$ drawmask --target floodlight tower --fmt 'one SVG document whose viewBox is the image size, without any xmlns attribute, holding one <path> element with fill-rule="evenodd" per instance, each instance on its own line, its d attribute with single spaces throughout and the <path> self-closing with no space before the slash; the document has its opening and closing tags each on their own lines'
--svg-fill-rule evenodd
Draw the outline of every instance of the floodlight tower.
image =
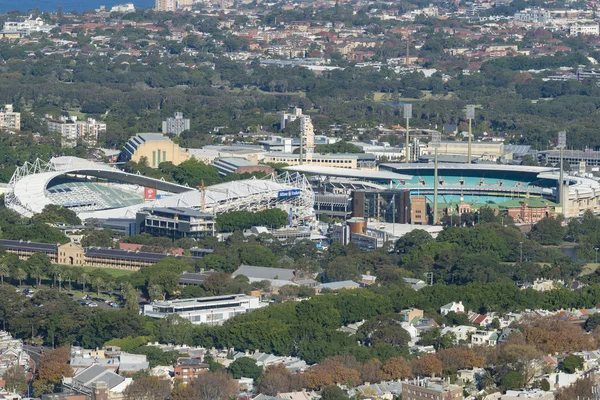
<svg viewBox="0 0 600 400">
<path fill-rule="evenodd" d="M 436 225 L 438 216 L 438 187 L 439 183 L 438 176 L 438 149 L 441 144 L 441 132 L 436 132 L 432 134 L 432 142 L 431 144 L 434 149 L 434 197 L 433 202 L 434 200 L 433 207 L 433 224 Z"/>
<path fill-rule="evenodd" d="M 411 161 L 410 151 L 409 146 L 410 148 L 409 135 L 409 121 L 412 117 L 412 104 L 410 103 L 406 103 L 403 107 L 404 116 L 406 120 L 406 139 L 405 158 L 405 162 L 408 163 Z"/>
<path fill-rule="evenodd" d="M 469 122 L 468 143 L 468 158 L 467 163 L 469 164 L 471 163 L 472 147 L 472 120 L 474 119 L 475 107 L 474 105 L 467 105 L 466 108 L 466 118 L 467 118 Z"/>
<path fill-rule="evenodd" d="M 566 146 L 566 131 L 560 131 L 558 134 L 558 143 L 557 147 L 559 148 L 560 154 L 559 156 L 560 160 L 559 183 L 558 188 L 558 201 L 562 209 L 563 214 L 566 218 L 566 208 L 564 192 L 564 184 L 563 161 L 563 153 Z"/>
</svg>

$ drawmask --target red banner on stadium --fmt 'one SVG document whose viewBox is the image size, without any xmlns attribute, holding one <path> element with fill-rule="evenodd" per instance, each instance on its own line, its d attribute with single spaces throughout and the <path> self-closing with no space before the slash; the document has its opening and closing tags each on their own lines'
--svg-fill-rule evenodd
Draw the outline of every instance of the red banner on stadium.
<svg viewBox="0 0 600 400">
<path fill-rule="evenodd" d="M 147 200 L 152 200 L 156 199 L 156 189 L 146 187 L 144 191 L 144 199 Z"/>
</svg>

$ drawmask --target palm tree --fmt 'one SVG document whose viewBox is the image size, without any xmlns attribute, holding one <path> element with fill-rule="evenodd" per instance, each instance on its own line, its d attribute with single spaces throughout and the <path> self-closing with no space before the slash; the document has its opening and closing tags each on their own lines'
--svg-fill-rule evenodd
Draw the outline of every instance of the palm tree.
<svg viewBox="0 0 600 400">
<path fill-rule="evenodd" d="M 89 282 L 90 278 L 88 274 L 84 272 L 78 277 L 77 282 L 82 285 L 82 292 L 86 291 L 85 290 L 85 284 Z"/>
<path fill-rule="evenodd" d="M 94 280 L 94 284 L 95 282 L 97 290 L 97 294 L 99 297 L 101 288 L 104 284 L 104 281 L 101 277 L 97 277 Z"/>
<path fill-rule="evenodd" d="M 52 287 L 56 287 L 56 283 L 57 279 L 61 274 L 62 273 L 62 269 L 60 265 L 55 265 L 52 265 L 49 272 L 52 277 L 53 281 Z"/>
<path fill-rule="evenodd" d="M 0 280 L 1 284 L 4 284 L 4 277 L 9 275 L 9 271 L 10 273 L 8 265 L 5 263 L 0 263 Z"/>
<path fill-rule="evenodd" d="M 14 278 L 18 280 L 19 282 L 19 289 L 21 289 L 22 283 L 22 281 L 26 279 L 27 278 L 27 274 L 22 268 L 18 268 L 15 270 L 14 277 Z"/>
<path fill-rule="evenodd" d="M 70 268 L 65 268 L 62 273 L 62 275 L 64 278 L 68 283 L 69 290 L 72 290 L 71 282 L 73 275 L 73 270 Z"/>
</svg>

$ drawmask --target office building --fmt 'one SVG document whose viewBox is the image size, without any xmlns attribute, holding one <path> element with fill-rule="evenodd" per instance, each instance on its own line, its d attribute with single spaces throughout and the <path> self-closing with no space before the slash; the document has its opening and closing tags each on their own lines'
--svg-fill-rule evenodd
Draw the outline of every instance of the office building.
<svg viewBox="0 0 600 400">
<path fill-rule="evenodd" d="M 47 114 L 46 119 L 47 128 L 50 133 L 58 133 L 61 137 L 61 146 L 65 148 L 73 148 L 79 143 L 88 146 L 96 146 L 99 134 L 106 131 L 106 124 L 99 122 L 92 118 L 82 121 L 78 121 L 76 116 L 60 116 L 57 120 Z"/>
<path fill-rule="evenodd" d="M 221 325 L 224 321 L 239 314 L 266 306 L 266 303 L 261 303 L 259 298 L 241 294 L 218 296 L 200 298 L 182 299 L 167 301 L 155 301 L 150 304 L 145 305 L 143 309 L 143 314 L 151 317 L 160 318 L 164 318 L 170 315 L 178 315 L 183 318 L 188 320 L 195 324 Z"/>
<path fill-rule="evenodd" d="M 177 207 L 157 207 L 144 209 L 136 214 L 136 224 L 141 227 L 140 231 L 156 236 L 168 237 L 174 240 L 182 238 L 200 238 L 210 236 L 214 236 L 215 230 L 215 215 L 202 212 L 191 208 Z"/>
<path fill-rule="evenodd" d="M 410 191 L 405 189 L 395 189 L 391 190 L 358 190 L 352 192 L 352 216 L 355 218 L 365 218 L 374 221 L 398 223 L 406 224 L 410 222 L 411 210 L 411 206 Z"/>
<path fill-rule="evenodd" d="M 12 104 L 6 104 L 0 112 L 0 130 L 17 130 L 17 131 L 21 129 L 21 114 L 18 112 L 14 112 Z"/>
<path fill-rule="evenodd" d="M 144 159 L 150 168 L 157 168 L 160 163 L 165 162 L 170 162 L 177 165 L 189 159 L 189 153 L 181 149 L 178 145 L 162 134 L 154 133 L 141 133 L 129 139 L 125 145 L 119 156 L 118 160 L 122 162 L 132 161 L 139 162 Z"/>
<path fill-rule="evenodd" d="M 162 132 L 165 134 L 172 134 L 176 136 L 180 136 L 182 132 L 186 131 L 190 129 L 190 119 L 185 119 L 182 112 L 176 112 L 173 117 L 166 118 L 168 119 L 162 122 Z"/>
</svg>

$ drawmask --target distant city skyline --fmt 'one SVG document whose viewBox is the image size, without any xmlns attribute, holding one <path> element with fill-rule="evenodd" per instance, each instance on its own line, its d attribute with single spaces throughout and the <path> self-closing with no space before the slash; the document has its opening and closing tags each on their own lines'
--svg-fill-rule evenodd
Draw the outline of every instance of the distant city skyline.
<svg viewBox="0 0 600 400">
<path fill-rule="evenodd" d="M 126 3 L 132 1 L 114 0 L 85 0 L 81 1 L 73 0 L 61 0 L 57 1 L 51 0 L 27 0 L 20 2 L 12 2 L 4 0 L 0 2 L 0 13 L 17 10 L 22 12 L 26 12 L 37 7 L 43 12 L 56 12 L 59 6 L 62 6 L 64 12 L 70 12 L 74 10 L 81 12 L 96 9 L 103 5 L 109 8 L 115 5 Z M 154 0 L 137 0 L 133 2 L 136 8 L 148 8 L 154 6 Z"/>
</svg>

